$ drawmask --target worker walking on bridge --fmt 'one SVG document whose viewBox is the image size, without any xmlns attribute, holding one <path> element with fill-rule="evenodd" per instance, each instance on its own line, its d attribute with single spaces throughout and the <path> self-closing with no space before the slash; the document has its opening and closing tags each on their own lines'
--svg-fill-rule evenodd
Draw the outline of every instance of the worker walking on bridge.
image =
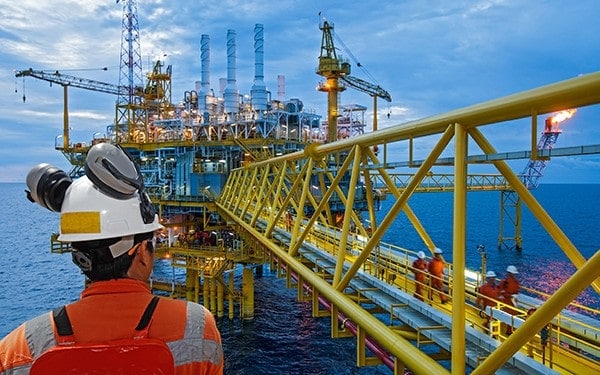
<svg viewBox="0 0 600 375">
<path fill-rule="evenodd" d="M 500 301 L 506 305 L 504 309 L 507 312 L 512 315 L 516 315 L 520 312 L 510 307 L 517 307 L 517 301 L 516 296 L 519 292 L 520 284 L 517 278 L 518 273 L 518 269 L 513 265 L 509 265 L 506 270 L 507 274 L 505 278 L 500 282 L 499 287 L 500 291 L 499 296 Z M 508 335 L 512 334 L 513 328 L 511 325 L 507 325 L 506 334 Z"/>
<path fill-rule="evenodd" d="M 492 307 L 497 306 L 497 300 L 499 296 L 499 290 L 498 286 L 496 282 L 496 275 L 494 271 L 488 271 L 486 274 L 486 283 L 482 285 L 479 289 L 479 293 L 476 302 L 477 306 L 481 309 L 483 317 L 485 318 L 483 325 L 487 328 L 489 327 L 490 317 L 486 312 L 486 307 Z"/>
<path fill-rule="evenodd" d="M 425 254 L 422 250 L 417 253 L 417 258 L 413 261 L 412 266 L 412 270 L 414 274 L 415 288 L 414 297 L 423 302 L 423 289 L 427 279 L 427 273 L 426 275 L 427 266 L 427 262 L 425 259 Z"/>
<path fill-rule="evenodd" d="M 428 265 L 428 269 L 430 276 L 430 282 L 429 299 L 433 301 L 433 289 L 437 290 L 439 295 L 440 301 L 443 304 L 448 301 L 448 297 L 445 295 L 443 286 L 444 284 L 444 274 L 445 264 L 443 260 L 442 255 L 443 251 L 436 247 L 434 250 L 434 256 L 431 260 Z"/>
</svg>

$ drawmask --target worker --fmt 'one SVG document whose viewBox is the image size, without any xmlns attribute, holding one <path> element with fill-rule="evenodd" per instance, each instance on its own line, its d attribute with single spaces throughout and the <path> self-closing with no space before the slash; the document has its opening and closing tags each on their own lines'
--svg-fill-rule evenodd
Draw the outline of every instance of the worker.
<svg viewBox="0 0 600 375">
<path fill-rule="evenodd" d="M 437 290 L 439 295 L 440 301 L 443 304 L 448 301 L 448 297 L 445 295 L 443 286 L 444 284 L 444 274 L 445 264 L 443 260 L 442 255 L 443 251 L 439 248 L 436 247 L 434 250 L 434 256 L 428 264 L 428 269 L 430 276 L 430 280 L 429 299 L 433 301 L 433 289 Z"/>
<path fill-rule="evenodd" d="M 486 274 L 486 282 L 480 287 L 476 302 L 477 306 L 482 310 L 482 314 L 485 319 L 483 324 L 488 329 L 490 320 L 490 315 L 486 313 L 486 307 L 497 306 L 497 301 L 499 294 L 499 289 L 496 280 L 497 274 L 493 271 L 488 271 Z"/>
<path fill-rule="evenodd" d="M 86 175 L 72 182 L 65 172 L 45 163 L 33 168 L 27 176 L 28 198 L 53 211 L 60 212 L 59 241 L 71 243 L 73 261 L 87 277 L 87 286 L 83 291 L 79 300 L 25 322 L 0 341 L 0 374 L 25 373 L 105 373 L 106 368 L 136 349 L 137 343 L 146 345 L 135 359 L 142 369 L 128 362 L 108 373 L 129 373 L 133 369 L 140 369 L 139 373 L 158 373 L 152 365 L 157 359 L 153 352 L 143 351 L 158 348 L 167 352 L 169 373 L 222 374 L 224 365 L 221 338 L 212 314 L 201 305 L 192 302 L 153 296 L 148 283 L 154 264 L 154 232 L 162 228 L 148 196 L 145 192 L 142 177 L 137 166 L 122 148 L 101 142 L 90 149 L 85 162 Z M 88 354 L 103 345 L 116 346 L 124 350 L 108 352 L 110 357 L 88 364 L 79 353 L 87 350 Z M 117 345 L 125 341 L 129 345 Z M 64 372 L 55 368 L 66 368 Z"/>
<path fill-rule="evenodd" d="M 519 294 L 520 284 L 517 278 L 518 273 L 518 269 L 513 265 L 509 265 L 506 269 L 507 274 L 505 278 L 500 282 L 499 287 L 499 300 L 505 304 L 505 311 L 512 315 L 516 315 L 520 312 L 510 307 L 516 307 L 517 303 L 516 295 Z M 513 328 L 511 325 L 507 325 L 506 330 L 506 334 L 508 335 L 512 334 Z"/>
<path fill-rule="evenodd" d="M 414 274 L 415 286 L 415 292 L 413 296 L 423 302 L 423 289 L 427 279 L 426 271 L 427 269 L 427 262 L 425 259 L 425 254 L 422 250 L 417 253 L 417 258 L 413 261 L 412 266 L 412 270 Z"/>
</svg>

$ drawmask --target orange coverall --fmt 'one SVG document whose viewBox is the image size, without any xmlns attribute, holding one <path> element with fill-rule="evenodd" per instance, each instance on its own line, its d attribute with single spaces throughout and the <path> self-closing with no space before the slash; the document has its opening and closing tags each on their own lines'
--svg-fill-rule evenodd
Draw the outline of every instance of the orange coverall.
<svg viewBox="0 0 600 375">
<path fill-rule="evenodd" d="M 175 363 L 175 374 L 223 374 L 223 353 L 221 345 L 221 338 L 212 314 L 200 305 L 180 300 L 161 298 L 152 317 L 147 337 L 164 341 L 170 347 Z M 76 343 L 90 343 L 128 338 L 132 336 L 132 330 L 137 324 L 145 308 L 153 297 L 147 284 L 133 279 L 120 279 L 107 281 L 94 282 L 82 292 L 80 300 L 66 306 L 67 312 L 75 332 Z M 0 341 L 0 374 L 15 372 L 27 374 L 33 361 L 44 352 L 56 345 L 54 323 L 50 312 L 24 323 Z"/>
<path fill-rule="evenodd" d="M 442 303 L 444 303 L 447 301 L 447 297 L 443 293 L 444 262 L 439 256 L 435 256 L 428 264 L 428 271 L 432 276 L 430 280 L 431 285 L 432 289 L 430 289 L 429 294 L 429 298 L 432 299 L 433 297 L 433 289 L 438 290 L 438 294 Z"/>
<path fill-rule="evenodd" d="M 513 299 L 513 295 L 518 294 L 520 288 L 520 284 L 518 280 L 512 274 L 508 273 L 505 279 L 500 282 L 499 286 L 500 292 L 499 299 L 508 306 L 515 306 Z M 505 307 L 505 311 L 512 315 L 515 315 L 519 313 L 518 311 L 509 307 Z M 512 326 L 507 326 L 506 334 L 512 334 Z"/>
<path fill-rule="evenodd" d="M 488 282 L 479 288 L 479 293 L 480 295 L 477 299 L 477 304 L 484 312 L 487 306 L 496 306 L 497 302 L 493 300 L 498 299 L 499 295 L 499 289 L 494 280 L 488 280 Z M 489 325 L 490 317 L 486 313 L 486 319 L 484 323 L 486 327 Z"/>
<path fill-rule="evenodd" d="M 423 302 L 423 285 L 426 281 L 427 277 L 425 271 L 427 268 L 427 262 L 423 259 L 417 258 L 412 265 L 414 274 L 415 284 L 415 290 L 414 297 L 415 297 Z"/>
</svg>

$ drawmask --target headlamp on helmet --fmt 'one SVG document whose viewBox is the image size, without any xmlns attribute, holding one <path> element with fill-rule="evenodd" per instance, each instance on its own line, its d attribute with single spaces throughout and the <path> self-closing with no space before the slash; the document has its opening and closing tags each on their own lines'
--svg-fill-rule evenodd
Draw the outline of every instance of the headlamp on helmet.
<svg viewBox="0 0 600 375">
<path fill-rule="evenodd" d="M 27 197 L 31 202 L 35 202 L 48 209 L 55 212 L 60 212 L 66 190 L 72 184 L 72 179 L 63 171 L 47 163 L 41 163 L 30 170 L 26 178 L 26 184 L 30 190 L 26 190 Z"/>
</svg>

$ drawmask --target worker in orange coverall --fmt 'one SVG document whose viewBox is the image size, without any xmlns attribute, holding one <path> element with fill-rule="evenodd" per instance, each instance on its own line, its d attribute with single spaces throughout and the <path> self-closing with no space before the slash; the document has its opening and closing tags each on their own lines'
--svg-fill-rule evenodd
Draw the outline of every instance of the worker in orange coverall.
<svg viewBox="0 0 600 375">
<path fill-rule="evenodd" d="M 73 261 L 87 277 L 89 284 L 83 291 L 79 300 L 29 320 L 18 327 L 0 341 L 0 374 L 115 373 L 159 373 L 149 370 L 166 369 L 160 373 L 179 374 L 222 374 L 224 365 L 221 338 L 213 316 L 205 307 L 193 302 L 153 296 L 148 282 L 154 265 L 155 232 L 163 228 L 144 188 L 143 180 L 138 168 L 123 148 L 106 143 L 99 143 L 88 151 L 85 165 L 86 175 L 74 181 L 64 172 L 47 164 L 41 164 L 33 168 L 27 176 L 28 198 L 51 211 L 60 212 L 59 241 L 71 243 Z M 121 364 L 120 360 L 130 352 L 137 353 L 137 347 L 142 347 L 134 362 Z M 81 361 L 97 353 L 107 353 L 105 358 Z M 128 349 L 116 351 L 94 349 L 108 346 Z M 157 363 L 156 357 L 166 360 Z"/>
<path fill-rule="evenodd" d="M 514 265 L 509 265 L 506 270 L 507 274 L 505 278 L 500 282 L 499 287 L 500 291 L 499 296 L 500 301 L 504 303 L 506 306 L 504 310 L 510 314 L 515 315 L 519 313 L 517 310 L 509 308 L 512 307 L 516 307 L 516 295 L 519 293 L 520 285 L 516 275 L 519 273 L 517 269 Z M 506 334 L 508 335 L 512 334 L 513 328 L 512 326 L 508 325 L 506 330 Z"/>
<path fill-rule="evenodd" d="M 425 259 L 425 254 L 422 250 L 417 253 L 417 257 L 412 264 L 412 269 L 414 274 L 415 286 L 415 290 L 414 297 L 422 301 L 423 301 L 423 289 L 427 279 L 426 271 L 427 269 L 427 262 Z"/>
<path fill-rule="evenodd" d="M 488 271 L 486 274 L 486 283 L 479 288 L 479 292 L 476 303 L 478 307 L 482 310 L 485 315 L 484 327 L 489 327 L 490 317 L 485 311 L 487 306 L 496 306 L 499 295 L 499 288 L 496 282 L 496 275 L 494 271 Z"/>
<path fill-rule="evenodd" d="M 434 256 L 431 260 L 428 265 L 428 269 L 430 276 L 430 282 L 429 299 L 432 300 L 433 298 L 433 289 L 437 290 L 439 295 L 440 301 L 443 304 L 448 301 L 448 297 L 444 293 L 444 272 L 445 264 L 442 258 L 442 250 L 436 247 L 434 250 Z"/>
</svg>

